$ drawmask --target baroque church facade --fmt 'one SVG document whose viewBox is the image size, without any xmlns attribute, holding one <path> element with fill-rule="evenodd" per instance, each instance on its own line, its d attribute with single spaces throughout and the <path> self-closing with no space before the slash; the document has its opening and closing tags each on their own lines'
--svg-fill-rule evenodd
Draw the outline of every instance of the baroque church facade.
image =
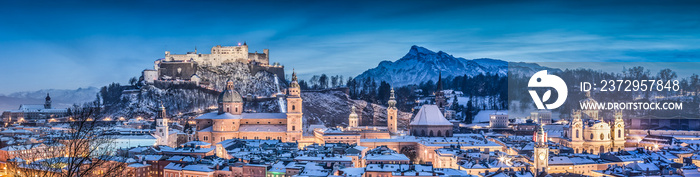
<svg viewBox="0 0 700 177">
<path fill-rule="evenodd" d="M 615 152 L 624 149 L 626 140 L 625 139 L 625 123 L 622 116 L 622 113 L 616 111 L 613 118 L 606 119 L 600 114 L 599 110 L 574 110 L 571 116 L 573 118 L 568 125 L 564 127 L 563 135 L 558 141 L 563 145 L 572 148 L 575 153 L 584 153 L 597 154 L 611 152 Z M 591 96 L 589 91 L 585 94 L 587 98 L 580 101 L 583 104 L 598 104 Z"/>
<path fill-rule="evenodd" d="M 238 92 L 234 90 L 234 85 L 232 80 L 227 81 L 225 90 L 220 95 L 218 99 L 218 111 L 207 113 L 195 118 L 196 124 L 196 138 L 201 141 L 213 144 L 229 139 L 237 138 L 242 139 L 279 140 L 286 142 L 294 142 L 302 140 L 302 99 L 300 96 L 300 89 L 295 72 L 293 74 L 292 81 L 288 90 L 286 101 L 287 111 L 280 113 L 247 113 L 243 112 L 244 100 Z"/>
</svg>

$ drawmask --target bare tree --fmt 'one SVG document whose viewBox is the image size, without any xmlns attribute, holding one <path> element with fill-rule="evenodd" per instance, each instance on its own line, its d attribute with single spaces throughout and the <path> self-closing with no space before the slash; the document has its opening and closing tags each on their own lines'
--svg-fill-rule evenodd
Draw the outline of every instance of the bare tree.
<svg viewBox="0 0 700 177">
<path fill-rule="evenodd" d="M 116 134 L 111 133 L 111 128 L 103 122 L 97 121 L 96 116 L 100 108 L 93 105 L 85 107 L 74 107 L 70 113 L 70 116 L 65 122 L 54 125 L 54 130 L 46 132 L 44 132 L 47 139 L 44 143 L 22 146 L 26 148 L 18 152 L 28 152 L 19 154 L 10 160 L 8 171 L 8 176 L 49 176 L 53 177 L 98 176 L 126 176 L 126 158 L 115 156 L 116 148 L 114 141 Z"/>
</svg>

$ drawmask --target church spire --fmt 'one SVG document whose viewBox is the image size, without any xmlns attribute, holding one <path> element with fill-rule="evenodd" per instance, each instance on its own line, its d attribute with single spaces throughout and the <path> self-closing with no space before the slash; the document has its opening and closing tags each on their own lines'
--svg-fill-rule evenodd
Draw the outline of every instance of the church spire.
<svg viewBox="0 0 700 177">
<path fill-rule="evenodd" d="M 45 101 L 44 108 L 47 109 L 51 109 L 51 99 L 48 92 L 47 91 L 47 96 L 45 97 Z"/>
<path fill-rule="evenodd" d="M 396 102 L 395 97 L 395 95 L 393 87 L 392 86 L 390 93 L 390 97 L 388 103 L 389 107 L 395 107 Z"/>
<path fill-rule="evenodd" d="M 297 80 L 297 76 L 295 71 L 294 70 L 293 68 L 292 78 L 292 82 L 291 80 L 290 87 L 300 88 L 298 87 L 300 87 Z"/>
<path fill-rule="evenodd" d="M 159 103 L 161 103 L 159 109 L 158 113 L 156 115 L 156 119 L 165 119 L 166 115 L 166 110 L 162 101 Z"/>
<path fill-rule="evenodd" d="M 439 77 L 437 83 L 437 90 L 435 91 L 442 91 L 443 89 L 442 82 L 441 77 L 442 79 L 441 75 L 441 71 L 439 71 Z"/>
</svg>

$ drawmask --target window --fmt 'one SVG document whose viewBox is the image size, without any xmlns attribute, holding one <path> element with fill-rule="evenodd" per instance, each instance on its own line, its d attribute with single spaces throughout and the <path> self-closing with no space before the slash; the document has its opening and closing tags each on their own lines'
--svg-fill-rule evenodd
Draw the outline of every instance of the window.
<svg viewBox="0 0 700 177">
<path fill-rule="evenodd" d="M 292 131 L 295 131 L 295 126 L 292 126 Z"/>
<path fill-rule="evenodd" d="M 617 132 L 617 137 L 620 138 L 621 138 L 621 131 L 619 128 Z"/>
<path fill-rule="evenodd" d="M 576 130 L 575 132 L 576 138 L 579 138 L 579 130 Z"/>
<path fill-rule="evenodd" d="M 600 140 L 604 140 L 604 134 L 602 132 L 600 135 Z"/>
<path fill-rule="evenodd" d="M 295 105 L 292 105 L 292 110 L 295 110 Z"/>
<path fill-rule="evenodd" d="M 593 134 L 590 134 L 590 138 L 591 140 L 595 137 L 594 136 Z"/>
</svg>

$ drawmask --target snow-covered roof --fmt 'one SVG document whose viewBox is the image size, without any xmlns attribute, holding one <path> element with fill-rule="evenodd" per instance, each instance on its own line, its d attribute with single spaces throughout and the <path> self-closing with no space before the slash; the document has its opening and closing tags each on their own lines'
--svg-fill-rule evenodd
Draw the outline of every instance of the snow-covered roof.
<svg viewBox="0 0 700 177">
<path fill-rule="evenodd" d="M 242 116 L 240 115 L 235 115 L 228 113 L 219 114 L 218 111 L 213 111 L 215 112 L 208 113 L 201 115 L 194 119 L 241 119 Z"/>
<path fill-rule="evenodd" d="M 286 132 L 286 125 L 241 125 L 239 129 L 240 132 Z"/>
<path fill-rule="evenodd" d="M 287 117 L 286 113 L 242 113 L 241 117 L 244 119 L 286 119 Z"/>
<path fill-rule="evenodd" d="M 474 123 L 483 122 L 490 122 L 490 116 L 493 115 L 506 115 L 509 113 L 505 110 L 480 110 L 474 117 L 472 122 Z"/>
<path fill-rule="evenodd" d="M 215 171 L 213 170 L 207 166 L 203 164 L 197 164 L 193 165 L 189 165 L 181 169 L 184 170 L 192 171 L 207 172 L 211 172 Z"/>
<path fill-rule="evenodd" d="M 207 146 L 211 145 L 210 143 L 199 141 L 191 141 L 183 144 L 190 145 L 194 145 L 203 146 Z"/>
<path fill-rule="evenodd" d="M 452 125 L 444 116 L 440 110 L 437 106 L 438 105 L 423 105 L 419 111 L 411 122 L 410 125 L 446 125 L 450 126 Z"/>
<path fill-rule="evenodd" d="M 409 161 L 410 159 L 405 155 L 397 153 L 392 153 L 388 154 L 372 154 L 365 156 L 365 159 L 368 160 L 390 161 Z"/>
</svg>

